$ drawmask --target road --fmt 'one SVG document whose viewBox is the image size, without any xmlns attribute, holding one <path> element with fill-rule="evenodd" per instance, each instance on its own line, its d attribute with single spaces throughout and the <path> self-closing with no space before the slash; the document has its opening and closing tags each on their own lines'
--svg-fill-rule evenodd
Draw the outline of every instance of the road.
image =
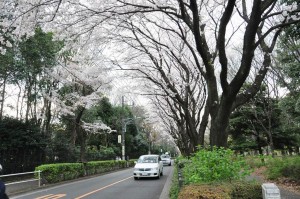
<svg viewBox="0 0 300 199">
<path fill-rule="evenodd" d="M 10 197 L 10 199 L 159 199 L 163 190 L 165 183 L 166 183 L 169 176 L 173 168 L 166 166 L 164 168 L 164 175 L 159 179 L 153 179 L 147 178 L 136 180 L 134 180 L 132 174 L 133 168 L 123 170 L 91 178 L 68 183 L 63 184 L 47 188 L 40 189 L 30 192 L 25 193 L 21 195 Z"/>
</svg>

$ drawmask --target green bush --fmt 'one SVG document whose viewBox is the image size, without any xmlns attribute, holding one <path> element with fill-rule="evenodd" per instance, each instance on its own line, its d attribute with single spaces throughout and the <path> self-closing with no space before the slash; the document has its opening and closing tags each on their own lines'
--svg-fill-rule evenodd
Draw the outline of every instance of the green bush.
<svg viewBox="0 0 300 199">
<path fill-rule="evenodd" d="M 36 171 L 41 171 L 41 175 L 42 179 L 46 181 L 46 183 L 54 183 L 66 180 L 74 179 L 84 175 L 83 165 L 80 163 L 61 163 L 57 164 L 52 164 L 42 165 L 35 168 Z"/>
<path fill-rule="evenodd" d="M 300 157 L 292 157 L 294 158 L 289 158 L 289 160 L 285 166 L 282 170 L 282 175 L 285 177 L 287 177 L 294 180 L 299 180 L 300 178 Z"/>
<path fill-rule="evenodd" d="M 281 176 L 282 176 L 281 172 L 284 166 L 285 162 L 280 158 L 277 158 L 273 159 L 275 158 L 269 160 L 266 166 L 267 166 L 266 175 L 267 173 L 267 178 L 271 179 L 272 180 L 279 178 Z"/>
<path fill-rule="evenodd" d="M 242 181 L 240 182 L 235 182 L 230 185 L 231 187 L 232 192 L 231 193 L 231 199 L 262 199 L 262 191 L 261 184 L 260 184 L 256 182 L 248 182 Z"/>
<path fill-rule="evenodd" d="M 180 190 L 179 185 L 178 177 L 177 173 L 178 175 L 178 171 L 177 167 L 174 167 L 174 173 L 172 178 L 172 182 L 169 194 L 170 198 L 171 199 L 176 199 L 178 198 L 179 188 Z"/>
<path fill-rule="evenodd" d="M 233 151 L 229 149 L 219 148 L 213 148 L 213 150 L 207 150 L 201 149 L 194 154 L 189 160 L 185 162 L 185 166 L 182 168 L 184 179 L 184 184 L 209 182 L 220 181 L 229 181 L 234 180 L 241 179 L 250 173 L 249 168 L 246 167 L 245 161 L 240 158 L 239 156 L 235 156 Z"/>
<path fill-rule="evenodd" d="M 87 175 L 92 175 L 99 174 L 101 173 L 119 169 L 122 168 L 126 168 L 128 163 L 129 168 L 130 166 L 131 168 L 134 164 L 134 160 L 131 160 L 127 162 L 125 161 L 95 161 L 84 163 L 66 163 L 52 164 L 42 165 L 35 168 L 36 171 L 40 170 L 41 172 L 41 176 L 45 184 L 46 183 L 54 183 L 62 181 L 74 179 Z"/>
<path fill-rule="evenodd" d="M 272 159 L 265 165 L 267 165 L 267 169 L 266 173 L 268 178 L 271 179 L 277 179 L 281 177 L 286 177 L 295 180 L 299 180 L 300 178 L 300 157 L 287 157 L 279 158 L 277 157 Z"/>
</svg>

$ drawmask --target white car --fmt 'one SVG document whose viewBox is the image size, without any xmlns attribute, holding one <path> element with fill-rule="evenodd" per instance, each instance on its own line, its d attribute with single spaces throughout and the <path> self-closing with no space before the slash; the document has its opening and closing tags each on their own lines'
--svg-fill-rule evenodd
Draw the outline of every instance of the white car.
<svg viewBox="0 0 300 199">
<path fill-rule="evenodd" d="M 163 162 L 163 165 L 166 165 L 171 166 L 171 157 L 169 155 L 165 154 L 166 155 L 161 155 L 161 158 Z"/>
<path fill-rule="evenodd" d="M 159 179 L 163 174 L 163 163 L 159 155 L 143 155 L 141 156 L 140 156 L 136 163 L 134 167 L 133 175 L 135 180 L 136 180 L 142 177 L 155 177 Z"/>
</svg>

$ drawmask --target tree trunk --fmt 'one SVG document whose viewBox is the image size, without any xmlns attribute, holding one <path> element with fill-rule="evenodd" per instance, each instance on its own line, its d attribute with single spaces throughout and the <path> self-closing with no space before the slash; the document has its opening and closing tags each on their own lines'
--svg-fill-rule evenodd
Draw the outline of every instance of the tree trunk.
<svg viewBox="0 0 300 199">
<path fill-rule="evenodd" d="M 29 114 L 31 107 L 31 99 L 32 101 L 31 96 L 32 98 L 31 94 L 32 88 L 31 79 L 29 76 L 29 79 L 26 85 L 27 86 L 26 93 L 27 97 L 26 95 L 27 99 L 26 108 L 25 118 L 25 122 L 28 122 L 29 118 Z"/>
<path fill-rule="evenodd" d="M 7 78 L 5 77 L 4 77 L 3 84 L 3 86 L 1 94 L 1 99 L 0 114 L 0 121 L 2 121 L 3 113 L 5 98 L 6 86 L 6 82 Z"/>
<path fill-rule="evenodd" d="M 19 89 L 17 100 L 16 105 L 16 117 L 18 120 L 19 116 L 21 119 L 21 110 L 19 110 L 19 105 L 21 96 L 22 90 L 21 86 L 17 83 L 17 85 Z M 20 112 L 20 117 L 19 115 Z M 22 105 L 22 102 L 21 103 Z"/>
<path fill-rule="evenodd" d="M 71 139 L 71 143 L 75 149 L 75 147 L 76 139 L 78 138 L 79 139 L 80 147 L 81 147 L 80 152 L 81 152 L 80 157 L 80 161 L 83 162 L 85 161 L 84 154 L 85 156 L 85 139 L 83 135 L 82 134 L 82 130 L 80 124 L 81 118 L 85 110 L 85 108 L 84 107 L 80 107 L 79 109 L 78 107 L 78 113 L 75 118 L 74 123 L 74 131 L 72 132 Z"/>
<path fill-rule="evenodd" d="M 38 82 L 34 81 L 34 98 L 33 100 L 32 98 L 33 102 L 32 117 L 34 120 L 36 124 L 38 124 L 37 113 L 37 102 L 38 104 L 37 99 L 37 94 L 38 96 L 37 92 L 38 94 L 37 89 L 37 83 Z"/>
<path fill-rule="evenodd" d="M 271 130 L 272 132 L 271 128 L 272 130 L 272 126 L 271 115 L 268 119 L 268 126 L 269 124 L 267 132 L 269 144 L 270 146 L 270 151 L 272 156 L 274 156 L 274 145 L 272 133 Z"/>
<path fill-rule="evenodd" d="M 231 109 L 233 102 L 233 100 L 229 97 L 224 97 L 224 95 L 221 99 L 221 102 L 218 108 L 217 116 L 216 117 L 212 117 L 210 135 L 210 145 L 212 146 L 223 147 L 227 147 L 228 134 L 227 129 L 227 128 L 229 124 L 229 118 L 231 113 Z"/>
<path fill-rule="evenodd" d="M 86 157 L 86 136 L 83 129 L 79 126 L 78 127 L 77 132 L 79 141 L 80 143 L 80 162 L 85 163 L 87 162 Z"/>
<path fill-rule="evenodd" d="M 47 135 L 49 135 L 50 131 L 50 124 L 52 116 L 51 111 L 52 102 L 50 101 L 46 98 L 44 98 L 44 106 L 42 110 L 42 115 L 44 115 L 44 120 L 42 121 L 41 130 L 42 134 Z M 49 97 L 51 98 L 52 96 L 50 93 Z"/>
<path fill-rule="evenodd" d="M 204 113 L 203 113 L 200 125 L 199 134 L 199 141 L 201 146 L 204 146 L 205 132 L 208 124 L 209 116 L 209 110 L 207 104 L 204 109 Z"/>
</svg>

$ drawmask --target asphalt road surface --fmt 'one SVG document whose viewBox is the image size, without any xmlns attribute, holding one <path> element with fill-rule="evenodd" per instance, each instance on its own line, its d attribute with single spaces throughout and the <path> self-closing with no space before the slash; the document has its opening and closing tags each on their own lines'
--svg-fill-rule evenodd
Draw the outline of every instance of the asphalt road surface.
<svg viewBox="0 0 300 199">
<path fill-rule="evenodd" d="M 159 179 L 145 178 L 137 180 L 133 180 L 133 168 L 128 169 L 115 172 L 91 178 L 63 184 L 47 188 L 41 189 L 10 197 L 10 199 L 159 199 L 162 192 L 165 184 L 171 172 L 173 166 L 170 167 L 166 166 L 164 168 L 164 175 Z"/>
</svg>

